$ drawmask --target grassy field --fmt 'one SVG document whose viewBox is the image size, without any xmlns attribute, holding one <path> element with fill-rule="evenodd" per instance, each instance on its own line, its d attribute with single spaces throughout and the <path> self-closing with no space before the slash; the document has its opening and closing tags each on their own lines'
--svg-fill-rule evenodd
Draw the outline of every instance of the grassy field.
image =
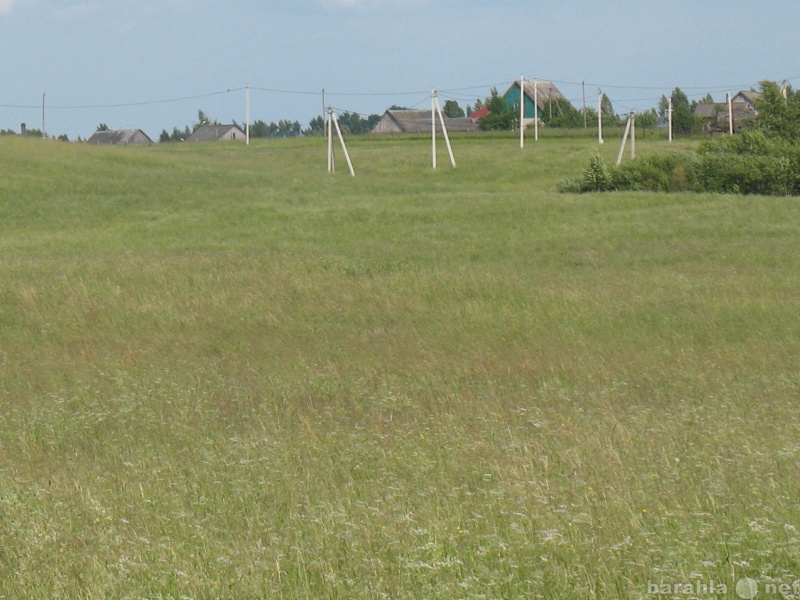
<svg viewBox="0 0 800 600">
<path fill-rule="evenodd" d="M 598 145 L 590 139 L 544 139 L 521 150 L 512 137 L 454 139 L 458 169 L 450 169 L 443 148 L 434 172 L 426 139 L 355 139 L 348 141 L 357 176 L 350 178 L 340 153 L 337 174 L 326 174 L 325 142 L 320 139 L 116 149 L 0 137 L 0 598 L 249 598 L 428 599 L 741 598 L 735 583 L 752 577 L 762 597 L 796 597 L 800 566 L 800 204 L 793 198 L 636 194 L 561 195 L 552 191 L 559 180 L 581 174 Z M 667 150 L 665 141 L 638 140 L 639 153 Z M 608 140 L 601 152 L 612 164 L 620 141 Z"/>
</svg>

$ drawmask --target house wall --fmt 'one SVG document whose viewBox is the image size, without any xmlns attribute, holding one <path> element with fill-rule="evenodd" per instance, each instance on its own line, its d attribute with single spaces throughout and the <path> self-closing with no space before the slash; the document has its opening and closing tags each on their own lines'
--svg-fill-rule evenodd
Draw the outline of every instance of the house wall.
<svg viewBox="0 0 800 600">
<path fill-rule="evenodd" d="M 141 131 L 137 131 L 133 137 L 127 142 L 130 144 L 151 143 L 151 140 Z"/>
<path fill-rule="evenodd" d="M 376 124 L 372 131 L 374 133 L 398 133 L 402 132 L 402 131 L 394 119 L 388 114 L 384 114 L 380 121 Z"/>
<path fill-rule="evenodd" d="M 504 100 L 508 106 L 516 106 L 519 110 L 520 94 L 520 87 L 519 83 L 516 83 L 508 90 L 504 96 Z M 535 105 L 532 99 L 526 94 L 524 94 L 524 118 L 532 120 L 536 117 Z"/>
<path fill-rule="evenodd" d="M 236 129 L 237 128 L 232 128 L 225 133 L 221 138 L 221 141 L 246 141 L 246 134 Z"/>
</svg>

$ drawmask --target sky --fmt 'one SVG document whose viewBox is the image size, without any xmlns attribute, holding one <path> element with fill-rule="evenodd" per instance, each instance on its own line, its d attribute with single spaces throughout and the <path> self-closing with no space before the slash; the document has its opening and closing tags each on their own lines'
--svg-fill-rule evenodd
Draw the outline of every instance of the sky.
<svg viewBox="0 0 800 600">
<path fill-rule="evenodd" d="M 249 96 L 250 121 L 299 121 L 303 128 L 327 106 L 363 115 L 381 114 L 392 105 L 430 108 L 431 90 L 436 89 L 441 104 L 452 98 L 463 108 L 487 97 L 494 86 L 502 93 L 522 76 L 553 81 L 576 107 L 594 104 L 601 88 L 619 114 L 656 107 L 661 96 L 679 87 L 693 100 L 709 94 L 721 102 L 727 93 L 757 87 L 761 80 L 788 81 L 796 90 L 800 84 L 800 3 L 795 0 L 728 0 L 614 1 L 466 0 L 0 0 L 0 129 L 43 128 L 48 135 L 87 139 L 101 122 L 113 129 L 140 128 L 156 141 L 162 131 L 193 124 L 200 110 L 219 123 L 246 122 Z"/>
</svg>

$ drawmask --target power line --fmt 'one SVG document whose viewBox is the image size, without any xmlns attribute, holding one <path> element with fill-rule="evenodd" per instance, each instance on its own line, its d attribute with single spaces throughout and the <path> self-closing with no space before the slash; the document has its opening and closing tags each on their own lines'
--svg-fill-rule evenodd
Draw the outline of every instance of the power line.
<svg viewBox="0 0 800 600">
<path fill-rule="evenodd" d="M 101 104 L 50 105 L 47 110 L 81 110 L 136 107 L 180 102 L 236 93 L 245 90 L 244 86 L 214 92 L 171 98 L 132 102 Z M 673 89 L 669 86 L 636 86 L 590 83 L 551 79 L 552 82 L 561 85 L 569 85 L 598 87 L 607 90 L 667 91 Z M 423 96 L 427 99 L 428 90 L 416 91 L 370 92 L 333 92 L 325 90 L 327 95 L 341 97 L 378 97 Z M 442 94 L 453 99 L 472 100 L 471 96 L 459 93 L 475 90 L 484 90 L 506 85 L 506 83 L 500 83 L 436 90 Z M 747 83 L 743 84 L 705 87 L 694 86 L 680 88 L 684 91 L 698 91 L 688 96 L 699 97 L 709 93 L 728 91 L 732 89 L 747 89 L 759 84 Z M 321 91 L 298 90 L 250 86 L 249 90 L 275 94 L 298 95 L 319 95 Z M 0 104 L 0 108 L 23 109 L 40 109 L 40 104 Z M 661 98 L 647 97 L 648 98 L 625 99 L 616 103 L 627 102 L 658 102 Z M 800 79 L 800 75 L 783 79 L 788 83 Z"/>
<path fill-rule="evenodd" d="M 222 91 L 183 97 L 157 100 L 125 103 L 86 105 L 48 105 L 47 109 L 75 110 L 84 109 L 117 108 L 152 105 L 178 102 L 222 95 L 242 91 L 245 87 L 230 89 Z M 0 108 L 24 108 L 22 109 L 40 108 L 40 105 L 20 105 L 0 104 Z"/>
</svg>

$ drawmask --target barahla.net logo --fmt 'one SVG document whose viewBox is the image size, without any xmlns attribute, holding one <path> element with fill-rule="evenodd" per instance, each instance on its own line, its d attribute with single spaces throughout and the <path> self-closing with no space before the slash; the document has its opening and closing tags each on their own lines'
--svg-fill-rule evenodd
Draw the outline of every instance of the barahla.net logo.
<svg viewBox="0 0 800 600">
<path fill-rule="evenodd" d="M 697 598 L 719 596 L 724 596 L 728 594 L 728 587 L 727 583 L 711 580 L 706 581 L 698 580 L 679 582 L 648 582 L 648 596 L 684 596 Z M 800 579 L 790 583 L 767 583 L 760 586 L 757 580 L 748 577 L 744 577 L 736 581 L 734 588 L 737 597 L 743 600 L 753 600 L 760 593 L 765 597 L 770 596 L 788 598 L 795 598 L 800 597 Z"/>
</svg>

